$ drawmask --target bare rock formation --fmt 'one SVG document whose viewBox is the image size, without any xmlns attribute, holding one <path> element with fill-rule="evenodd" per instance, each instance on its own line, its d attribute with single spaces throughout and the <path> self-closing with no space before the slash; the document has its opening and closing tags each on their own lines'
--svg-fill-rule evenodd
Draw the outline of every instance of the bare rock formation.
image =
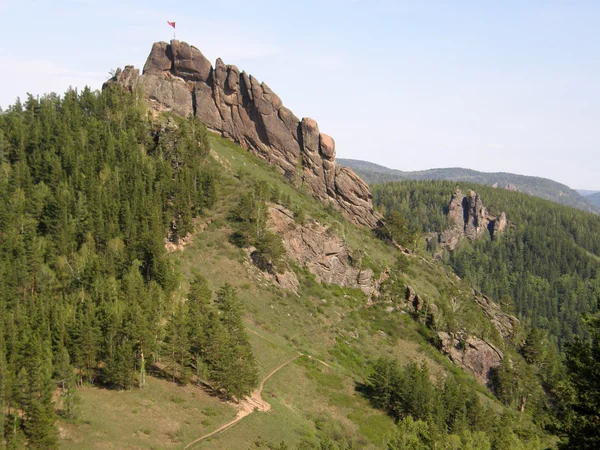
<svg viewBox="0 0 600 450">
<path fill-rule="evenodd" d="M 504 356 L 501 350 L 483 338 L 470 335 L 463 329 L 456 333 L 444 332 L 438 332 L 438 337 L 440 341 L 440 349 L 443 354 L 447 355 L 451 362 L 475 376 L 480 383 L 487 385 L 489 380 L 490 370 L 499 366 Z M 517 318 L 503 312 L 498 305 L 482 294 L 473 290 L 473 300 L 483 312 L 498 331 L 502 339 L 508 339 L 512 337 L 515 329 L 519 322 Z M 407 286 L 405 295 L 406 301 L 406 310 L 414 314 L 422 312 L 427 308 L 427 323 L 431 326 L 435 326 L 439 312 L 438 308 L 433 303 L 429 304 L 417 294 L 412 287 Z"/>
<path fill-rule="evenodd" d="M 464 238 L 472 240 L 478 239 L 487 234 L 493 239 L 496 236 L 503 233 L 507 225 L 506 213 L 502 212 L 498 217 L 489 214 L 480 197 L 474 191 L 470 191 L 466 197 L 458 187 L 449 202 L 447 215 L 450 225 L 448 229 L 440 233 L 434 233 L 428 237 L 428 242 L 435 240 L 444 247 L 451 250 L 455 249 L 459 241 Z"/>
<path fill-rule="evenodd" d="M 444 332 L 439 332 L 438 336 L 441 342 L 441 350 L 453 363 L 474 375 L 480 383 L 487 385 L 489 378 L 491 369 L 498 367 L 502 361 L 503 357 L 503 353 L 495 346 L 479 338 L 471 336 L 466 337 L 460 334 L 455 334 Z"/>
<path fill-rule="evenodd" d="M 507 339 L 513 336 L 515 327 L 519 324 L 519 320 L 513 316 L 505 313 L 501 310 L 500 306 L 492 301 L 487 297 L 475 291 L 475 300 L 480 307 L 498 331 L 503 339 Z"/>
<path fill-rule="evenodd" d="M 315 221 L 307 220 L 305 224 L 301 225 L 295 223 L 293 213 L 280 205 L 271 205 L 269 209 L 269 219 L 271 231 L 281 236 L 288 257 L 307 269 L 316 277 L 317 281 L 333 284 L 345 287 L 359 288 L 369 297 L 377 295 L 380 283 L 384 281 L 388 273 L 384 272 L 380 280 L 374 281 L 373 276 L 373 271 L 369 269 L 364 270 L 354 266 L 349 250 L 341 238 L 323 225 Z"/>
<path fill-rule="evenodd" d="M 509 191 L 511 191 L 518 192 L 519 190 L 516 185 L 512 184 L 513 183 L 508 183 L 502 188 Z M 495 182 L 491 187 L 495 188 L 499 188 L 500 186 L 498 182 Z"/>
<path fill-rule="evenodd" d="M 299 180 L 308 187 L 316 198 L 333 205 L 355 223 L 373 228 L 379 224 L 381 217 L 373 210 L 371 190 L 351 169 L 338 166 L 335 161 L 335 142 L 330 136 L 321 133 L 316 122 L 309 118 L 298 119 L 290 110 L 283 106 L 281 99 L 265 84 L 233 65 L 227 65 L 219 58 L 214 67 L 198 49 L 184 42 L 172 40 L 170 44 L 163 42 L 155 43 L 145 64 L 142 75 L 130 65 L 123 70 L 119 69 L 105 85 L 116 83 L 131 91 L 141 88 L 151 108 L 158 111 L 168 111 L 184 116 L 195 115 L 211 130 L 237 143 L 276 167 L 291 179 Z"/>
</svg>

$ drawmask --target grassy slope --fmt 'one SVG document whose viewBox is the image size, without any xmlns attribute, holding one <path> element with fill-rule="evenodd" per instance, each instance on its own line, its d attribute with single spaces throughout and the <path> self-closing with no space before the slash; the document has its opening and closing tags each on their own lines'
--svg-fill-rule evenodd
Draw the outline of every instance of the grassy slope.
<svg viewBox="0 0 600 450">
<path fill-rule="evenodd" d="M 225 216 L 237 199 L 237 194 L 254 180 L 261 179 L 278 186 L 284 195 L 289 195 L 292 203 L 303 207 L 308 215 L 328 224 L 342 233 L 353 250 L 362 250 L 369 265 L 378 271 L 390 266 L 395 258 L 395 251 L 372 237 L 370 233 L 352 225 L 308 196 L 298 192 L 275 171 L 245 151 L 222 139 L 211 137 L 214 157 L 223 175 L 219 204 L 198 221 L 207 225 L 184 250 L 167 256 L 178 262 L 184 276 L 179 295 L 185 295 L 186 281 L 195 270 L 209 278 L 213 291 L 227 281 L 235 286 L 246 308 L 246 324 L 262 377 L 299 352 L 312 356 L 300 358 L 277 373 L 266 383 L 262 397 L 273 406 L 269 413 L 253 413 L 231 428 L 195 446 L 200 449 L 241 449 L 284 441 L 291 446 L 303 439 L 311 441 L 320 432 L 341 440 L 353 440 L 362 448 L 380 448 L 393 427 L 392 419 L 373 409 L 355 389 L 356 383 L 365 380 L 367 360 L 381 354 L 393 355 L 403 362 L 414 360 L 426 361 L 437 377 L 448 371 L 461 373 L 423 339 L 421 327 L 405 314 L 385 312 L 383 307 L 365 308 L 366 298 L 361 291 L 317 284 L 302 270 L 296 269 L 302 286 L 299 296 L 282 291 L 249 263 L 245 252 L 228 243 L 229 230 Z M 80 424 L 61 423 L 62 447 L 67 448 L 182 448 L 184 444 L 217 428 L 235 416 L 235 410 L 193 386 L 181 387 L 163 380 L 150 378 L 148 389 L 117 392 L 88 387 L 82 390 L 82 415 Z M 419 257 L 414 257 L 412 266 L 403 279 L 427 299 L 439 301 L 448 285 L 455 285 L 468 298 L 468 288 L 447 271 Z M 467 301 L 461 314 L 459 324 L 502 345 L 495 331 L 472 304 Z M 489 394 L 467 375 L 462 373 L 463 379 L 489 399 Z M 328 367 L 314 360 L 323 360 Z"/>
<path fill-rule="evenodd" d="M 549 179 L 501 172 L 495 173 L 490 173 L 461 168 L 443 168 L 408 172 L 392 169 L 376 164 L 365 161 L 348 159 L 339 159 L 339 163 L 353 169 L 368 183 L 377 183 L 390 181 L 411 180 L 447 180 L 468 182 L 487 185 L 497 184 L 502 187 L 511 184 L 515 185 L 519 191 L 589 212 L 600 213 L 600 203 L 596 203 L 589 197 L 585 197 L 567 186 Z"/>
</svg>

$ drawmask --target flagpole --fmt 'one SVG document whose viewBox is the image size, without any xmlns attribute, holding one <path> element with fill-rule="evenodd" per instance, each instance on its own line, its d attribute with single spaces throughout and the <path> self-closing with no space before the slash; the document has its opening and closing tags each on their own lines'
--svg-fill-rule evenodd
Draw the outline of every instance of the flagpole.
<svg viewBox="0 0 600 450">
<path fill-rule="evenodd" d="M 171 25 L 169 26 L 173 27 L 174 32 L 173 36 L 173 40 L 176 40 L 176 22 L 167 21 L 168 25 Z"/>
</svg>

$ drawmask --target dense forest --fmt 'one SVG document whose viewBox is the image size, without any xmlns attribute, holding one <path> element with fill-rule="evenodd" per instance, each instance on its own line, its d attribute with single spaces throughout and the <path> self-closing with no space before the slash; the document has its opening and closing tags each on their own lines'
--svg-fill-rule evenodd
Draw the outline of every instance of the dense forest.
<svg viewBox="0 0 600 450">
<path fill-rule="evenodd" d="M 177 270 L 165 257 L 165 239 L 176 242 L 192 230 L 192 219 L 214 203 L 218 190 L 218 178 L 206 161 L 209 150 L 205 127 L 195 120 L 169 118 L 161 123 L 149 121 L 143 102 L 114 88 L 98 93 L 87 89 L 80 93 L 69 91 L 61 98 L 52 94 L 39 99 L 30 96 L 24 103 L 18 102 L 0 115 L 0 447 L 4 441 L 8 448 L 53 448 L 57 446 L 55 399 L 59 413 L 68 418 L 75 414 L 77 401 L 76 387 L 84 384 L 100 384 L 113 389 L 143 388 L 149 367 L 178 382 L 193 381 L 207 383 L 225 397 L 239 397 L 248 393 L 257 381 L 256 365 L 241 320 L 242 307 L 232 286 L 224 285 L 214 297 L 205 279 L 195 276 L 186 299 L 176 293 L 181 280 Z"/>
<path fill-rule="evenodd" d="M 485 186 L 459 183 L 464 192 L 471 189 L 477 192 L 492 213 L 506 212 L 510 226 L 501 237 L 493 240 L 486 238 L 475 241 L 463 240 L 456 250 L 445 255 L 446 260 L 458 274 L 484 293 L 504 305 L 509 311 L 513 310 L 530 325 L 547 330 L 560 344 L 572 341 L 575 336 L 586 336 L 586 331 L 581 319 L 583 314 L 595 313 L 600 295 L 600 217 L 523 194 Z M 388 212 L 398 212 L 406 221 L 409 229 L 420 233 L 439 232 L 448 227 L 446 212 L 448 204 L 457 184 L 446 181 L 407 181 L 373 185 L 374 201 Z"/>
<path fill-rule="evenodd" d="M 427 366 L 412 363 L 402 367 L 391 358 L 382 358 L 373 363 L 372 372 L 366 387 L 373 405 L 385 411 L 398 421 L 398 430 L 388 445 L 388 449 L 423 448 L 433 448 L 437 445 L 443 448 L 476 450 L 493 448 L 504 449 L 519 449 L 538 448 L 541 444 L 532 424 L 519 419 L 517 413 L 508 411 L 499 417 L 489 406 L 485 406 L 476 392 L 467 388 L 451 376 L 436 382 L 432 381 L 432 376 Z"/>
</svg>

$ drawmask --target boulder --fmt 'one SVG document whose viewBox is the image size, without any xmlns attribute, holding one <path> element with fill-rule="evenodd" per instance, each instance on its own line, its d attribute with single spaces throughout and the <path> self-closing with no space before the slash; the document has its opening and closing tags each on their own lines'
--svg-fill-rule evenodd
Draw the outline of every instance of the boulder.
<svg viewBox="0 0 600 450">
<path fill-rule="evenodd" d="M 514 332 L 515 327 L 519 324 L 519 320 L 514 316 L 504 313 L 499 306 L 487 297 L 476 292 L 475 295 L 475 301 L 480 307 L 498 331 L 503 339 L 508 339 L 512 337 Z"/>
<path fill-rule="evenodd" d="M 102 89 L 104 89 L 112 85 L 117 85 L 130 92 L 132 92 L 136 89 L 138 85 L 139 75 L 139 70 L 130 65 L 126 65 L 124 69 L 118 68 L 110 79 L 103 84 Z"/>
<path fill-rule="evenodd" d="M 172 57 L 167 53 L 170 51 L 169 46 L 166 42 L 155 42 L 153 45 L 149 56 L 143 69 L 143 73 L 146 74 L 160 75 L 167 71 L 170 71 L 172 67 Z"/>
<path fill-rule="evenodd" d="M 502 234 L 506 228 L 508 223 L 507 220 L 505 212 L 502 212 L 499 217 L 495 220 L 493 221 L 492 238 L 498 234 Z"/>
<path fill-rule="evenodd" d="M 324 159 L 331 160 L 335 160 L 335 143 L 332 137 L 325 134 L 321 133 L 319 137 L 321 154 Z"/>
<path fill-rule="evenodd" d="M 276 283 L 282 288 L 292 292 L 297 295 L 300 285 L 299 281 L 296 275 L 293 271 L 287 271 L 283 273 L 275 273 L 274 276 Z"/>
<path fill-rule="evenodd" d="M 193 114 L 192 101 L 192 94 L 189 87 L 186 82 L 180 79 L 169 80 L 156 75 L 148 74 L 144 74 L 139 79 L 138 85 L 142 88 L 149 102 L 153 105 L 154 109 L 162 111 L 169 111 L 182 116 L 187 117 Z"/>
<path fill-rule="evenodd" d="M 209 76 L 212 69 L 212 65 L 204 55 L 196 48 L 187 43 L 176 40 L 172 40 L 170 45 L 163 46 L 166 43 L 158 43 L 153 45 L 153 51 L 158 45 L 165 50 L 162 54 L 155 54 L 151 52 L 145 65 L 153 66 L 157 65 L 157 61 L 163 61 L 165 57 L 172 59 L 172 64 L 173 74 L 187 80 L 205 82 L 209 79 Z"/>
</svg>

